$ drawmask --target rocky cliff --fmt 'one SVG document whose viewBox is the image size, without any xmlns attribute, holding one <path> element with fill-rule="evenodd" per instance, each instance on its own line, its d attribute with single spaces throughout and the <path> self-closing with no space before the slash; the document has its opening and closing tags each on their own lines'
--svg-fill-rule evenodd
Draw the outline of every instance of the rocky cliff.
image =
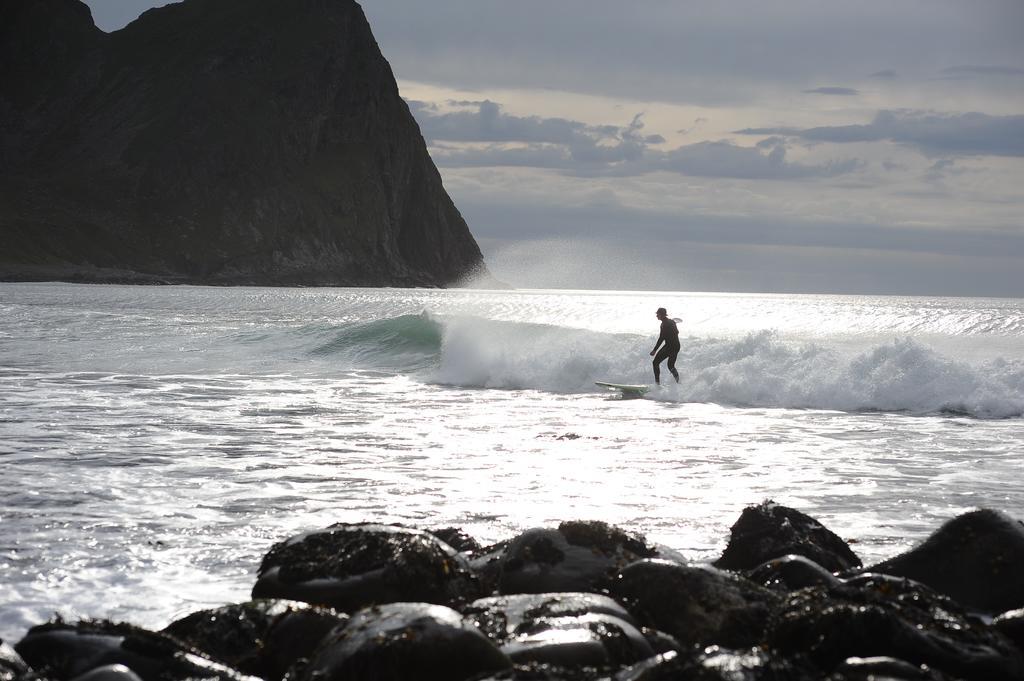
<svg viewBox="0 0 1024 681">
<path fill-rule="evenodd" d="M 359 5 L 352 0 L 191 0 L 148 11 L 124 29 L 106 35 L 94 25 L 89 8 L 78 0 L 0 0 L 0 278 L 156 281 L 236 284 L 446 285 L 483 268 L 480 250 L 447 193 Z"/>
</svg>

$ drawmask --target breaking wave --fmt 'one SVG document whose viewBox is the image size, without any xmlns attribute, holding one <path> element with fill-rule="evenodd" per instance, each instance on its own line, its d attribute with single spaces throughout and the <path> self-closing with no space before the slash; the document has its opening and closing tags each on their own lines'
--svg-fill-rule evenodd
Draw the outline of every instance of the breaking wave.
<svg viewBox="0 0 1024 681">
<path fill-rule="evenodd" d="M 782 339 L 773 331 L 760 331 L 737 338 L 686 338 L 676 364 L 682 381 L 676 386 L 663 368 L 666 388 L 650 393 L 654 399 L 684 402 L 707 402 L 738 407 L 821 409 L 847 411 L 887 411 L 920 414 L 948 413 L 984 418 L 1024 417 L 1024 361 L 999 358 L 978 362 L 948 356 L 911 337 L 899 337 L 853 350 L 848 345 L 818 340 L 802 342 Z M 648 352 L 652 341 L 649 336 L 601 333 L 546 324 L 496 321 L 472 317 L 435 318 L 425 313 L 347 326 L 319 334 L 311 354 L 339 359 L 363 368 L 413 372 L 419 379 L 436 384 L 491 389 L 529 389 L 565 393 L 595 393 L 594 380 L 644 384 L 652 381 Z"/>
</svg>

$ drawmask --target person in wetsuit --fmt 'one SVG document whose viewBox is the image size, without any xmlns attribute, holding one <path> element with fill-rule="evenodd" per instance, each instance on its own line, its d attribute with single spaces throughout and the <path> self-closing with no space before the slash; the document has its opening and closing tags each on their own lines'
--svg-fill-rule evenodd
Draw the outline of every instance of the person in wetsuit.
<svg viewBox="0 0 1024 681">
<path fill-rule="evenodd" d="M 663 360 L 668 359 L 667 367 L 678 384 L 679 375 L 675 367 L 675 362 L 680 349 L 679 332 L 675 321 L 667 316 L 666 308 L 658 308 L 655 315 L 661 322 L 661 332 L 654 349 L 649 354 L 654 357 L 653 367 L 655 382 L 660 385 L 660 365 Z M 664 343 L 660 350 L 658 348 Z"/>
</svg>

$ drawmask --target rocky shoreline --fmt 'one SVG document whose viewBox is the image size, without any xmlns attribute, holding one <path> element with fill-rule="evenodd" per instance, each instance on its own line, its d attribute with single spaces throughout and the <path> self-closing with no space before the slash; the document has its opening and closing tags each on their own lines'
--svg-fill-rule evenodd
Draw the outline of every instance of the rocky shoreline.
<svg viewBox="0 0 1024 681">
<path fill-rule="evenodd" d="M 1024 523 L 987 508 L 954 517 L 916 548 L 876 565 L 864 567 L 848 543 L 803 512 L 767 501 L 743 510 L 721 558 L 711 564 L 692 563 L 675 551 L 646 541 L 643 537 L 600 522 L 570 521 L 553 528 L 536 528 L 486 548 L 455 527 L 429 531 L 394 525 L 342 524 L 296 536 L 272 546 L 260 565 L 251 601 L 193 613 L 156 632 L 110 621 L 54 621 L 34 627 L 17 643 L 0 642 L 0 681 L 175 681 L 189 679 L 472 681 L 709 681 L 1024 680 Z"/>
</svg>

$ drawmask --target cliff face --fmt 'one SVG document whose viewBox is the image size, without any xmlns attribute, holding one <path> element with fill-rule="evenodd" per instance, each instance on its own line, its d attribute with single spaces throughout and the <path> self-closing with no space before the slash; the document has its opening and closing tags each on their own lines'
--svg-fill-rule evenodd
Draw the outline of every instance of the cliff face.
<svg viewBox="0 0 1024 681">
<path fill-rule="evenodd" d="M 445 285 L 482 268 L 481 253 L 446 191 L 358 4 L 352 0 L 192 0 L 149 11 L 122 30 L 107 35 L 94 26 L 88 7 L 77 0 L 4 0 L 0 5 L 0 278 L 82 278 L 237 283 L 365 285 Z"/>
</svg>

